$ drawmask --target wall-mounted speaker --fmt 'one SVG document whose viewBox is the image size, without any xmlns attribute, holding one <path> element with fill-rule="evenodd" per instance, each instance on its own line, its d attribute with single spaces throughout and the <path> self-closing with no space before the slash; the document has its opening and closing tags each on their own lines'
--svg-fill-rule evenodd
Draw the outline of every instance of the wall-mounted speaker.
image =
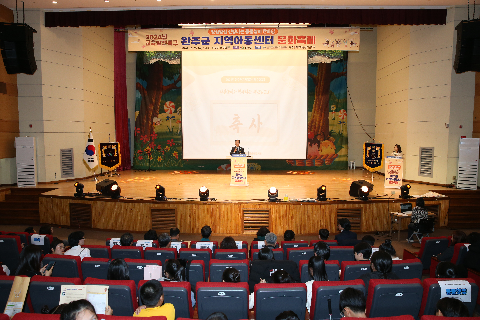
<svg viewBox="0 0 480 320">
<path fill-rule="evenodd" d="M 454 64 L 454 69 L 456 73 L 462 73 L 468 71 L 475 71 L 480 72 L 480 19 L 475 19 L 477 20 L 462 21 L 456 26 L 457 34 L 456 54 Z"/>
<path fill-rule="evenodd" d="M 0 23 L 0 48 L 5 68 L 8 74 L 12 74 L 23 73 L 33 75 L 37 69 L 34 53 L 33 33 L 37 33 L 34 29 L 25 24 L 18 24 Z"/>
</svg>

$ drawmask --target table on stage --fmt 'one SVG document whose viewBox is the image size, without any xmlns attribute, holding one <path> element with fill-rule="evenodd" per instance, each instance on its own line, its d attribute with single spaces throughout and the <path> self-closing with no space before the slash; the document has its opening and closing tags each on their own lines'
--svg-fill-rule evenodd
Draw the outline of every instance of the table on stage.
<svg viewBox="0 0 480 320">
<path fill-rule="evenodd" d="M 412 211 L 406 211 L 402 213 L 398 212 L 390 212 L 390 234 L 388 235 L 392 236 L 393 229 L 393 225 L 396 224 L 397 225 L 398 237 L 398 241 L 400 241 L 400 233 L 403 219 L 407 218 L 411 219 Z M 428 217 L 436 217 L 436 214 L 432 213 L 428 213 Z"/>
</svg>

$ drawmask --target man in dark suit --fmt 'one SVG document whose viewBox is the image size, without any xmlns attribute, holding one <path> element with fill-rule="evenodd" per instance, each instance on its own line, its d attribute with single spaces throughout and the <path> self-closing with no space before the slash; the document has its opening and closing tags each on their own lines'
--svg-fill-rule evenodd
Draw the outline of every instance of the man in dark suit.
<svg viewBox="0 0 480 320">
<path fill-rule="evenodd" d="M 245 152 L 244 153 L 244 148 L 240 147 L 240 140 L 235 140 L 235 145 L 236 146 L 232 147 L 230 154 L 232 155 L 233 154 L 244 154 Z"/>
<path fill-rule="evenodd" d="M 339 246 L 349 245 L 353 245 L 354 240 L 357 240 L 357 234 L 353 232 L 350 231 L 351 227 L 350 222 L 347 218 L 342 218 L 338 220 L 338 226 L 337 226 L 340 233 L 335 236 L 335 240 L 337 240 Z"/>
<path fill-rule="evenodd" d="M 264 247 L 259 252 L 259 260 L 253 260 L 250 265 L 250 274 L 248 283 L 249 283 L 250 292 L 254 292 L 254 288 L 255 284 L 260 283 L 262 279 L 268 283 L 272 282 L 271 280 L 271 276 L 275 271 L 279 270 L 283 270 L 287 272 L 292 278 L 296 282 L 300 282 L 300 277 L 299 270 L 297 265 L 295 261 L 281 260 L 274 260 L 273 252 L 270 248 Z"/>
</svg>

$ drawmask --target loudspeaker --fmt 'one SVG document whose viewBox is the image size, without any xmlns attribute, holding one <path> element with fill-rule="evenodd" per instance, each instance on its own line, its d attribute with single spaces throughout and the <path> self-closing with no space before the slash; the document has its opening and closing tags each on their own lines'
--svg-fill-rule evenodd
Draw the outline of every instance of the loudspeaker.
<svg viewBox="0 0 480 320">
<path fill-rule="evenodd" d="M 368 190 L 372 190 L 374 185 L 364 180 L 359 180 L 352 182 L 352 183 L 350 187 L 349 195 L 356 198 L 359 196 L 359 191 L 362 186 L 366 186 L 370 189 Z"/>
<path fill-rule="evenodd" d="M 456 54 L 454 64 L 454 69 L 456 73 L 462 73 L 468 71 L 475 71 L 480 72 L 480 19 L 475 19 L 477 20 L 462 21 L 456 26 L 457 34 Z"/>
<path fill-rule="evenodd" d="M 34 53 L 33 33 L 37 33 L 34 29 L 25 24 L 5 24 L 0 24 L 0 48 L 6 70 L 8 74 L 12 74 L 23 73 L 33 75 L 37 69 Z"/>
</svg>

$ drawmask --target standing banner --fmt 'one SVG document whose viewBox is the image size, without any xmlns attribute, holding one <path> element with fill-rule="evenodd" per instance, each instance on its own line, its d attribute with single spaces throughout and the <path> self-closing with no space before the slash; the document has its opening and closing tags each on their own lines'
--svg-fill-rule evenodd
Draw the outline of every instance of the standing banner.
<svg viewBox="0 0 480 320">
<path fill-rule="evenodd" d="M 363 154 L 363 165 L 368 171 L 372 172 L 380 170 L 383 166 L 383 162 L 384 148 L 383 144 L 369 143 L 364 143 Z"/>
<path fill-rule="evenodd" d="M 100 155 L 100 166 L 108 170 L 113 170 L 122 164 L 121 163 L 120 144 L 117 142 L 109 143 L 100 143 L 99 147 Z"/>
<path fill-rule="evenodd" d="M 248 186 L 247 175 L 247 157 L 245 156 L 232 156 L 231 159 L 231 181 L 230 186 Z"/>
<path fill-rule="evenodd" d="M 360 28 L 266 28 L 209 28 L 147 29 L 128 29 L 128 51 L 186 51 L 191 50 L 195 51 L 206 50 L 256 50 L 263 49 L 286 50 L 328 50 L 359 51 L 360 35 Z"/>
<path fill-rule="evenodd" d="M 403 172 L 403 160 L 401 157 L 397 157 L 387 156 L 385 159 L 385 188 L 399 188 L 402 186 Z"/>
</svg>

